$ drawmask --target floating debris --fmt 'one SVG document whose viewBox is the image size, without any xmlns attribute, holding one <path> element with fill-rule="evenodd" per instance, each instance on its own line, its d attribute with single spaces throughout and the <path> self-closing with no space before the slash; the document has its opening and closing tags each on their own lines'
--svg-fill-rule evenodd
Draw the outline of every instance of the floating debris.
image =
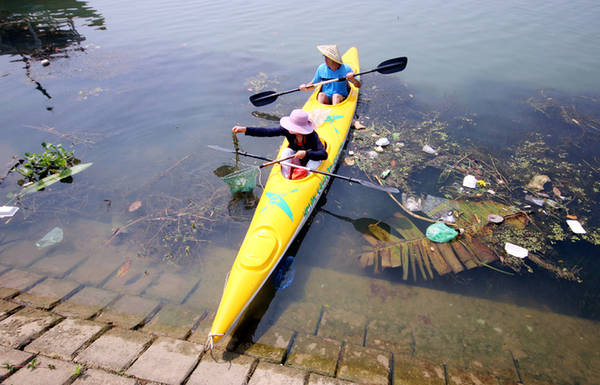
<svg viewBox="0 0 600 385">
<path fill-rule="evenodd" d="M 529 253 L 528 254 L 528 250 L 524 248 L 514 244 L 507 242 L 505 244 L 505 251 L 510 255 L 522 259 L 527 257 Z"/>
<path fill-rule="evenodd" d="M 487 218 L 489 222 L 497 224 L 501 223 L 504 221 L 504 217 L 501 216 L 496 214 L 489 214 Z"/>
<path fill-rule="evenodd" d="M 472 175 L 466 175 L 463 180 L 462 185 L 469 188 L 474 189 L 477 187 L 477 179 Z"/>
<path fill-rule="evenodd" d="M 428 145 L 424 145 L 422 148 L 422 151 L 429 154 L 437 155 L 437 153 L 432 147 Z"/>
<path fill-rule="evenodd" d="M 0 218 L 11 217 L 15 215 L 15 214 L 19 209 L 18 207 L 10 206 L 0 206 Z"/>
<path fill-rule="evenodd" d="M 455 238 L 458 234 L 458 232 L 441 222 L 436 222 L 428 227 L 426 230 L 426 234 L 427 238 L 434 242 L 441 243 L 445 243 L 450 241 Z"/>
<path fill-rule="evenodd" d="M 385 137 L 377 140 L 375 144 L 378 146 L 383 147 L 384 147 L 390 144 L 390 141 L 386 138 Z"/>
<path fill-rule="evenodd" d="M 576 234 L 586 234 L 586 231 L 582 226 L 579 221 L 575 220 L 568 220 L 566 221 L 571 230 Z"/>
<path fill-rule="evenodd" d="M 41 249 L 60 243 L 63 239 L 63 231 L 60 227 L 56 227 L 49 231 L 46 235 L 36 242 L 36 248 Z"/>
<path fill-rule="evenodd" d="M 360 122 L 358 121 L 354 121 L 354 128 L 358 130 L 361 130 L 366 128 L 366 126 Z"/>
<path fill-rule="evenodd" d="M 128 211 L 131 212 L 133 212 L 137 210 L 142 206 L 142 202 L 138 200 L 130 204 L 129 208 L 128 206 Z"/>
<path fill-rule="evenodd" d="M 550 178 L 546 175 L 535 175 L 527 185 L 526 187 L 529 189 L 536 191 L 540 191 L 544 190 L 544 185 L 549 182 L 550 182 Z"/>
</svg>

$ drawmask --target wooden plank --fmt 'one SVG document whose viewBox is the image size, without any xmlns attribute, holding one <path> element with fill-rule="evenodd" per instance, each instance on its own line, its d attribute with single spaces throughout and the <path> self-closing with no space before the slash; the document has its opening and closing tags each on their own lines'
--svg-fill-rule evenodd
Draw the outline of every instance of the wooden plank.
<svg viewBox="0 0 600 385">
<path fill-rule="evenodd" d="M 378 251 L 381 261 L 381 267 L 385 269 L 385 268 L 389 268 L 392 267 L 390 248 L 391 247 L 384 247 Z"/>
<path fill-rule="evenodd" d="M 409 249 L 410 253 L 409 253 L 411 269 L 412 271 L 413 281 L 417 281 L 416 268 L 416 260 L 415 256 L 416 254 L 413 247 L 411 251 L 411 247 L 409 245 Z"/>
<path fill-rule="evenodd" d="M 437 250 L 431 250 L 429 244 L 432 243 L 427 240 L 428 239 L 424 239 L 418 243 L 421 253 L 427 255 L 431 261 L 434 268 L 439 275 L 444 275 L 450 272 L 451 270 L 450 268 L 442 258 Z"/>
<path fill-rule="evenodd" d="M 419 239 L 424 237 L 424 235 L 420 229 L 414 225 L 414 223 L 407 217 L 401 213 L 397 212 L 386 222 L 391 226 L 404 238 L 407 240 L 412 240 Z"/>
<path fill-rule="evenodd" d="M 417 262 L 417 264 L 424 280 L 427 280 L 428 278 L 426 273 L 424 267 L 423 259 L 420 252 L 420 248 L 416 247 L 413 247 L 415 255 L 415 258 Z"/>
<path fill-rule="evenodd" d="M 431 279 L 435 278 L 434 277 L 433 272 L 431 267 L 431 263 L 428 255 L 421 252 L 421 248 L 419 247 L 417 247 L 418 249 L 425 266 L 426 269 Z"/>
<path fill-rule="evenodd" d="M 492 250 L 480 241 L 473 237 L 468 234 L 464 234 L 466 235 L 465 239 L 465 243 L 462 245 L 468 245 L 473 253 L 477 258 L 480 262 L 488 263 L 492 262 L 498 259 Z"/>
<path fill-rule="evenodd" d="M 440 253 L 446 262 L 450 267 L 454 273 L 458 273 L 464 270 L 464 268 L 458 259 L 451 247 L 451 246 L 446 243 L 434 243 L 435 247 L 437 247 Z"/>
<path fill-rule="evenodd" d="M 409 256 L 409 249 L 410 248 L 406 247 L 401 249 L 402 257 L 403 281 L 408 279 L 409 259 L 408 254 Z"/>
<path fill-rule="evenodd" d="M 467 269 L 471 269 L 480 265 L 475 261 L 475 256 L 468 251 L 462 244 L 459 240 L 454 240 L 449 243 L 460 260 L 465 266 Z"/>
<path fill-rule="evenodd" d="M 375 256 L 375 252 L 367 252 L 369 253 L 364 253 L 359 256 L 359 260 L 360 266 L 364 268 L 373 264 Z"/>
<path fill-rule="evenodd" d="M 402 262 L 401 256 L 401 252 L 400 247 L 401 249 L 402 245 L 399 245 L 391 247 L 390 252 L 390 259 L 391 267 L 394 268 L 401 266 Z"/>
</svg>

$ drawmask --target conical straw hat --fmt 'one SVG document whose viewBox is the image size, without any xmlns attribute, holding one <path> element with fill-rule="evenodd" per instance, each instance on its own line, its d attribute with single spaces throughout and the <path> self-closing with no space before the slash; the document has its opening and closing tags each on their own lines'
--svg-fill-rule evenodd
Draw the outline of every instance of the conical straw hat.
<svg viewBox="0 0 600 385">
<path fill-rule="evenodd" d="M 317 48 L 323 55 L 336 62 L 340 64 L 344 63 L 343 62 L 340 54 L 338 50 L 337 45 L 318 45 Z"/>
</svg>

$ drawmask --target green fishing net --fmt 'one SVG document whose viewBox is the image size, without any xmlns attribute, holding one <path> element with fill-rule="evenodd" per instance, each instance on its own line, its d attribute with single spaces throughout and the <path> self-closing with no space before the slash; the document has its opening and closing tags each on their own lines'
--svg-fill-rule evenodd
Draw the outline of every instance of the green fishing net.
<svg viewBox="0 0 600 385">
<path fill-rule="evenodd" d="M 251 167 L 246 169 L 237 171 L 220 178 L 228 184 L 232 193 L 245 192 L 249 192 L 253 190 L 256 185 L 257 178 L 259 170 L 259 167 Z"/>
</svg>

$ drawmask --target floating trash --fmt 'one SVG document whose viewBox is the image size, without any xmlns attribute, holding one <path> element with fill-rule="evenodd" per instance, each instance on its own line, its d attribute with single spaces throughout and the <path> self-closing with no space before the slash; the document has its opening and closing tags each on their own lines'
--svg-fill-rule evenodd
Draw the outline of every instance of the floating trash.
<svg viewBox="0 0 600 385">
<path fill-rule="evenodd" d="M 384 179 L 385 179 L 390 175 L 391 171 L 392 170 L 388 169 L 384 171 L 381 174 L 381 178 Z"/>
<path fill-rule="evenodd" d="M 349 156 L 354 156 L 355 152 L 354 151 L 350 151 L 348 152 Z"/>
<path fill-rule="evenodd" d="M 487 218 L 489 222 L 497 224 L 501 223 L 504 221 L 504 217 L 497 214 L 489 214 Z"/>
<path fill-rule="evenodd" d="M 44 66 L 46 66 L 50 65 L 50 61 L 47 59 L 42 59 L 40 63 Z"/>
<path fill-rule="evenodd" d="M 377 140 L 375 144 L 378 146 L 383 147 L 384 147 L 390 144 L 390 141 L 386 138 L 385 137 Z"/>
<path fill-rule="evenodd" d="M 372 160 L 376 158 L 377 158 L 378 154 L 376 151 L 371 151 L 367 152 L 367 154 L 368 158 Z"/>
<path fill-rule="evenodd" d="M 440 216 L 439 220 L 444 222 L 451 223 L 455 223 L 456 221 L 455 217 L 454 216 L 454 212 L 452 211 L 448 211 L 445 215 L 441 216 Z"/>
<path fill-rule="evenodd" d="M 506 242 L 505 245 L 505 251 L 510 255 L 522 259 L 527 257 L 528 255 L 528 250 L 524 248 L 508 242 Z"/>
<path fill-rule="evenodd" d="M 422 149 L 423 152 L 430 154 L 437 155 L 437 153 L 433 148 L 428 145 L 424 145 Z"/>
<path fill-rule="evenodd" d="M 472 175 L 468 175 L 464 177 L 463 182 L 463 186 L 466 187 L 473 189 L 475 189 L 477 185 L 477 179 Z"/>
<path fill-rule="evenodd" d="M 422 202 L 420 198 L 417 198 L 413 196 L 409 196 L 405 193 L 402 193 L 402 204 L 410 211 L 421 211 L 422 209 Z"/>
<path fill-rule="evenodd" d="M 545 199 L 541 198 L 537 198 L 533 196 L 527 194 L 524 198 L 527 201 L 535 204 L 539 206 L 543 206 L 545 201 Z"/>
<path fill-rule="evenodd" d="M 582 226 L 579 221 L 575 220 L 567 220 L 566 222 L 572 231 L 577 234 L 586 234 L 586 231 Z"/>
<path fill-rule="evenodd" d="M 129 212 L 133 212 L 137 210 L 142 206 L 142 202 L 138 200 L 130 204 L 130 205 L 128 209 Z"/>
<path fill-rule="evenodd" d="M 9 217 L 11 217 L 15 215 L 15 214 L 19 209 L 18 207 L 10 206 L 0 206 L 0 218 Z"/>
<path fill-rule="evenodd" d="M 548 182 L 550 182 L 550 178 L 546 175 L 535 175 L 531 180 L 526 187 L 529 189 L 535 190 L 536 191 L 540 191 L 544 189 L 544 185 Z"/>
<path fill-rule="evenodd" d="M 376 152 L 380 153 L 384 151 L 382 147 L 381 146 L 377 146 L 375 149 Z"/>
<path fill-rule="evenodd" d="M 36 242 L 37 249 L 41 249 L 60 243 L 63 239 L 63 231 L 60 227 L 55 227 L 42 238 Z"/>
<path fill-rule="evenodd" d="M 354 128 L 358 130 L 365 129 L 366 127 L 365 125 L 358 121 L 354 121 Z"/>
<path fill-rule="evenodd" d="M 442 222 L 436 222 L 428 227 L 425 234 L 427 238 L 434 242 L 441 243 L 449 242 L 457 236 L 458 232 L 452 228 L 449 227 Z"/>
</svg>

